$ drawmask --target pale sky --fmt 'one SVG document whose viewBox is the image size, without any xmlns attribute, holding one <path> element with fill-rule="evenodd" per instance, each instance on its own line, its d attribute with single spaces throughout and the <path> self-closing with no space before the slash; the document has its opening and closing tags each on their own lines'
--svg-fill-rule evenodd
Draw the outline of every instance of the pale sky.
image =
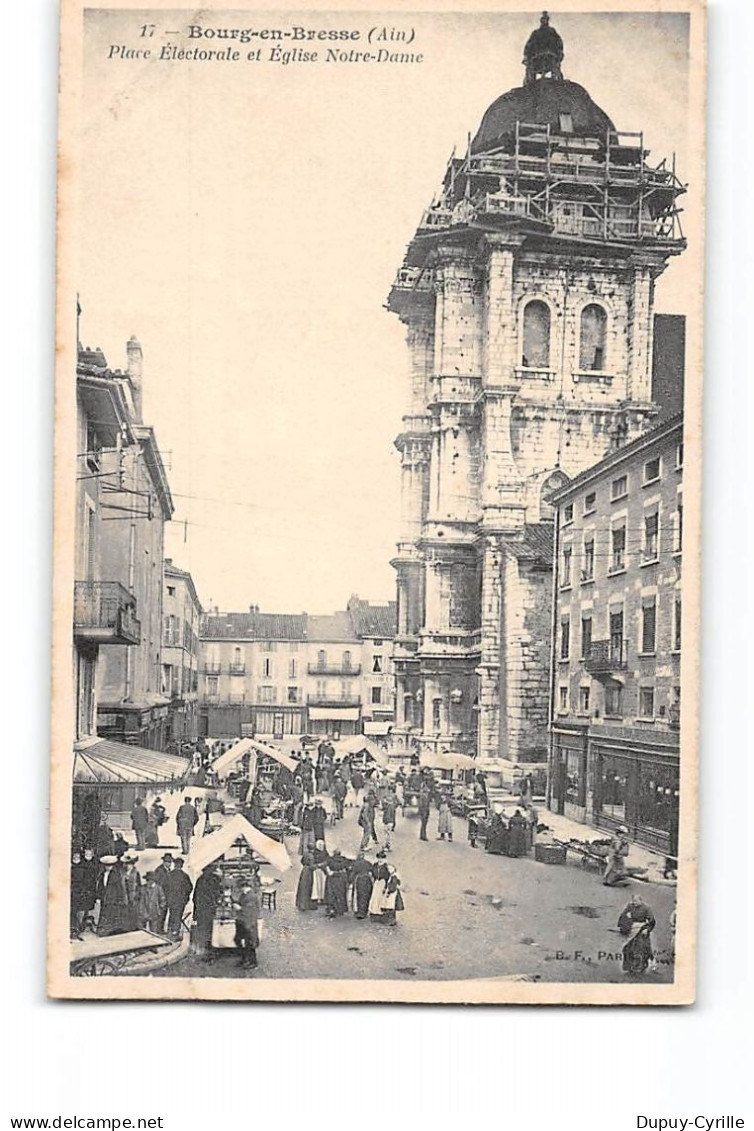
<svg viewBox="0 0 754 1131">
<path fill-rule="evenodd" d="M 424 52 L 425 62 L 414 66 L 106 61 L 110 43 L 138 43 L 132 29 L 147 13 L 90 12 L 87 19 L 79 287 L 83 344 L 103 347 L 111 367 L 125 367 L 125 341 L 135 333 L 144 349 L 144 420 L 155 428 L 176 502 L 175 522 L 167 527 L 166 553 L 193 574 L 203 604 L 241 611 L 254 602 L 265 611 L 324 612 L 343 607 L 351 592 L 375 601 L 394 598 L 391 558 L 398 532 L 399 457 L 393 446 L 405 404 L 407 359 L 401 323 L 382 306 L 423 210 L 435 194 L 454 144 L 462 151 L 487 107 L 499 94 L 522 83 L 522 46 L 538 22 L 539 10 L 527 15 L 390 15 L 387 25 L 417 29 L 411 50 Z M 677 171 L 684 180 L 687 154 L 687 21 L 683 15 L 558 15 L 551 18 L 565 44 L 564 77 L 583 84 L 620 130 L 643 130 L 654 160 L 677 153 Z M 174 12 L 171 25 L 280 26 L 314 21 L 313 15 Z M 657 288 L 657 311 L 687 313 L 691 300 L 690 274 L 682 258 L 673 262 Z M 370 28 L 373 15 L 317 15 L 317 26 Z"/>
</svg>

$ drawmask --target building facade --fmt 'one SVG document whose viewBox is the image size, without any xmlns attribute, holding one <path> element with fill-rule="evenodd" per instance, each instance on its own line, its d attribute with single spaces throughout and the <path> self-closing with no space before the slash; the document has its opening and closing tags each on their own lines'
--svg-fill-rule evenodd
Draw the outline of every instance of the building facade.
<svg viewBox="0 0 754 1131">
<path fill-rule="evenodd" d="M 73 686 L 75 690 L 75 737 L 78 742 L 97 733 L 97 675 L 100 652 L 106 645 L 127 652 L 141 643 L 141 627 L 136 596 L 129 586 L 129 576 L 124 562 L 111 563 L 104 549 L 111 527 L 104 521 L 116 476 L 107 469 L 119 466 L 122 452 L 135 445 L 132 390 L 124 376 L 111 373 L 102 351 L 79 348 L 76 381 L 77 419 L 77 462 L 74 617 L 73 628 Z"/>
<path fill-rule="evenodd" d="M 684 249 L 675 202 L 684 189 L 668 164 L 650 165 L 641 133 L 620 132 L 580 85 L 562 78 L 563 43 L 545 15 L 526 45 L 524 84 L 500 96 L 487 111 L 465 157 L 452 157 L 435 202 L 427 209 L 390 292 L 388 306 L 406 325 L 409 365 L 406 411 L 398 440 L 402 469 L 401 531 L 396 556 L 398 627 L 394 657 L 396 681 L 396 743 L 475 753 L 487 768 L 510 777 L 521 762 L 546 764 L 548 745 L 550 570 L 553 523 L 549 494 L 610 451 L 647 431 L 661 408 L 653 397 L 654 284 L 670 257 Z"/>
<path fill-rule="evenodd" d="M 204 616 L 201 623 L 199 676 L 200 696 L 200 733 L 220 738 L 247 734 L 283 740 L 309 734 L 337 738 L 361 732 L 367 721 L 374 733 L 386 733 L 393 719 L 391 659 L 392 634 L 379 635 L 395 618 L 394 606 L 375 606 L 353 597 L 347 610 L 324 616 L 264 613 L 252 605 L 248 613 L 212 613 Z M 363 708 L 368 697 L 369 709 Z"/>
<path fill-rule="evenodd" d="M 557 573 L 552 641 L 553 666 L 549 803 L 552 810 L 606 829 L 625 824 L 636 841 L 676 855 L 678 830 L 681 621 L 682 607 L 681 578 L 683 525 L 683 416 L 675 416 L 581 474 L 552 497 L 557 509 Z"/>
<path fill-rule="evenodd" d="M 203 611 L 191 574 L 179 568 L 169 558 L 164 561 L 163 576 L 163 612 L 162 693 L 169 701 L 169 740 L 174 743 L 195 741 L 198 735 L 199 630 Z"/>
<path fill-rule="evenodd" d="M 104 536 L 100 539 L 99 556 L 102 576 L 122 578 L 139 611 L 140 639 L 126 648 L 108 643 L 100 647 L 97 671 L 97 733 L 112 740 L 162 750 L 167 742 L 169 699 L 162 694 L 161 654 L 163 630 L 162 612 L 163 584 L 164 527 L 174 510 L 163 462 L 153 429 L 141 421 L 142 349 L 134 337 L 127 343 L 128 373 L 114 375 L 131 397 L 131 432 L 133 442 L 102 454 L 101 487 L 107 498 L 102 501 Z"/>
</svg>

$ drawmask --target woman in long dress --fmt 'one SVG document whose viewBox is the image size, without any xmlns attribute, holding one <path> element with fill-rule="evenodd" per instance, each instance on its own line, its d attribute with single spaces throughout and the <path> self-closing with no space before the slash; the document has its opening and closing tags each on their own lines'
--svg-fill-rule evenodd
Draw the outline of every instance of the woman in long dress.
<svg viewBox="0 0 754 1131">
<path fill-rule="evenodd" d="M 348 908 L 347 892 L 348 888 L 348 871 L 350 863 L 341 853 L 339 848 L 335 848 L 331 854 L 327 863 L 324 901 L 328 917 L 333 918 L 345 914 Z"/>
<path fill-rule="evenodd" d="M 298 881 L 295 900 L 295 904 L 298 910 L 303 911 L 307 911 L 315 909 L 316 905 L 312 903 L 312 896 L 314 864 L 312 852 L 305 852 L 302 858 L 302 869 Z"/>
<path fill-rule="evenodd" d="M 385 859 L 385 853 L 382 851 L 377 854 L 377 859 L 372 871 L 374 881 L 368 907 L 370 919 L 377 922 L 382 921 L 383 907 L 383 901 L 390 872 Z"/>
<path fill-rule="evenodd" d="M 516 809 L 509 821 L 507 855 L 511 857 L 520 857 L 526 854 L 527 849 L 526 838 L 526 822 L 519 809 Z"/>
<path fill-rule="evenodd" d="M 329 858 L 323 840 L 317 840 L 312 855 L 313 865 L 311 901 L 317 906 L 323 903 L 325 898 L 326 868 Z"/>
<path fill-rule="evenodd" d="M 393 926 L 397 923 L 396 913 L 405 909 L 405 904 L 402 896 L 400 880 L 393 865 L 388 865 L 389 875 L 386 884 L 382 902 L 382 924 Z"/>
</svg>

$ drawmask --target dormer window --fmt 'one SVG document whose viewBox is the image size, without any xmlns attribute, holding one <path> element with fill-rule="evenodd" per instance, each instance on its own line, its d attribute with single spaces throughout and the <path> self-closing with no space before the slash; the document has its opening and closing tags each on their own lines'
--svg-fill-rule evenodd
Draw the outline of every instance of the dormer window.
<svg viewBox="0 0 754 1131">
<path fill-rule="evenodd" d="M 550 310 L 548 305 L 540 300 L 532 300 L 527 303 L 524 309 L 523 322 L 522 367 L 537 369 L 547 369 L 550 364 Z"/>
<path fill-rule="evenodd" d="M 562 113 L 559 115 L 560 129 L 562 133 L 573 133 L 573 124 L 572 115 L 569 113 Z"/>
</svg>

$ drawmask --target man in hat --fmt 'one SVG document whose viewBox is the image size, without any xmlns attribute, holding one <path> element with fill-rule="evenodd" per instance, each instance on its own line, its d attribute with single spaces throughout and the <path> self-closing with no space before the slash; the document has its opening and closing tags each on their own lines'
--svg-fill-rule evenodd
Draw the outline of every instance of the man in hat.
<svg viewBox="0 0 754 1131">
<path fill-rule="evenodd" d="M 145 847 L 145 839 L 147 828 L 149 821 L 149 814 L 141 798 L 137 797 L 134 802 L 134 806 L 131 812 L 131 817 L 132 827 L 136 835 L 136 846 L 138 851 L 143 851 Z"/>
<path fill-rule="evenodd" d="M 148 871 L 145 876 L 145 882 L 140 894 L 140 916 L 141 924 L 145 929 L 155 933 L 164 933 L 164 924 L 167 907 L 165 895 L 162 886 L 155 881 L 155 871 Z"/>
<path fill-rule="evenodd" d="M 190 849 L 191 839 L 194 833 L 194 829 L 199 819 L 196 809 L 192 803 L 191 798 L 186 796 L 176 815 L 176 824 L 181 844 L 181 848 L 184 855 L 188 855 Z"/>
<path fill-rule="evenodd" d="M 177 857 L 174 861 L 173 869 L 168 875 L 164 889 L 165 893 L 168 913 L 167 932 L 173 939 L 179 939 L 182 931 L 182 920 L 184 911 L 192 891 L 193 885 L 189 877 L 183 870 L 184 859 Z"/>
<path fill-rule="evenodd" d="M 243 880 L 240 895 L 235 905 L 236 911 L 236 930 L 235 939 L 239 952 L 239 965 L 248 968 L 255 968 L 257 964 L 257 950 L 260 941 L 259 928 L 259 921 L 261 917 L 261 886 L 258 875 L 258 865 L 252 865 L 250 875 Z"/>
<path fill-rule="evenodd" d="M 172 853 L 165 853 L 162 858 L 162 862 L 154 872 L 154 878 L 159 887 L 165 892 L 166 888 L 167 879 L 173 868 L 174 859 Z M 165 900 L 163 907 L 161 919 L 158 922 L 156 929 L 158 933 L 164 933 L 167 913 L 167 904 Z"/>
</svg>

